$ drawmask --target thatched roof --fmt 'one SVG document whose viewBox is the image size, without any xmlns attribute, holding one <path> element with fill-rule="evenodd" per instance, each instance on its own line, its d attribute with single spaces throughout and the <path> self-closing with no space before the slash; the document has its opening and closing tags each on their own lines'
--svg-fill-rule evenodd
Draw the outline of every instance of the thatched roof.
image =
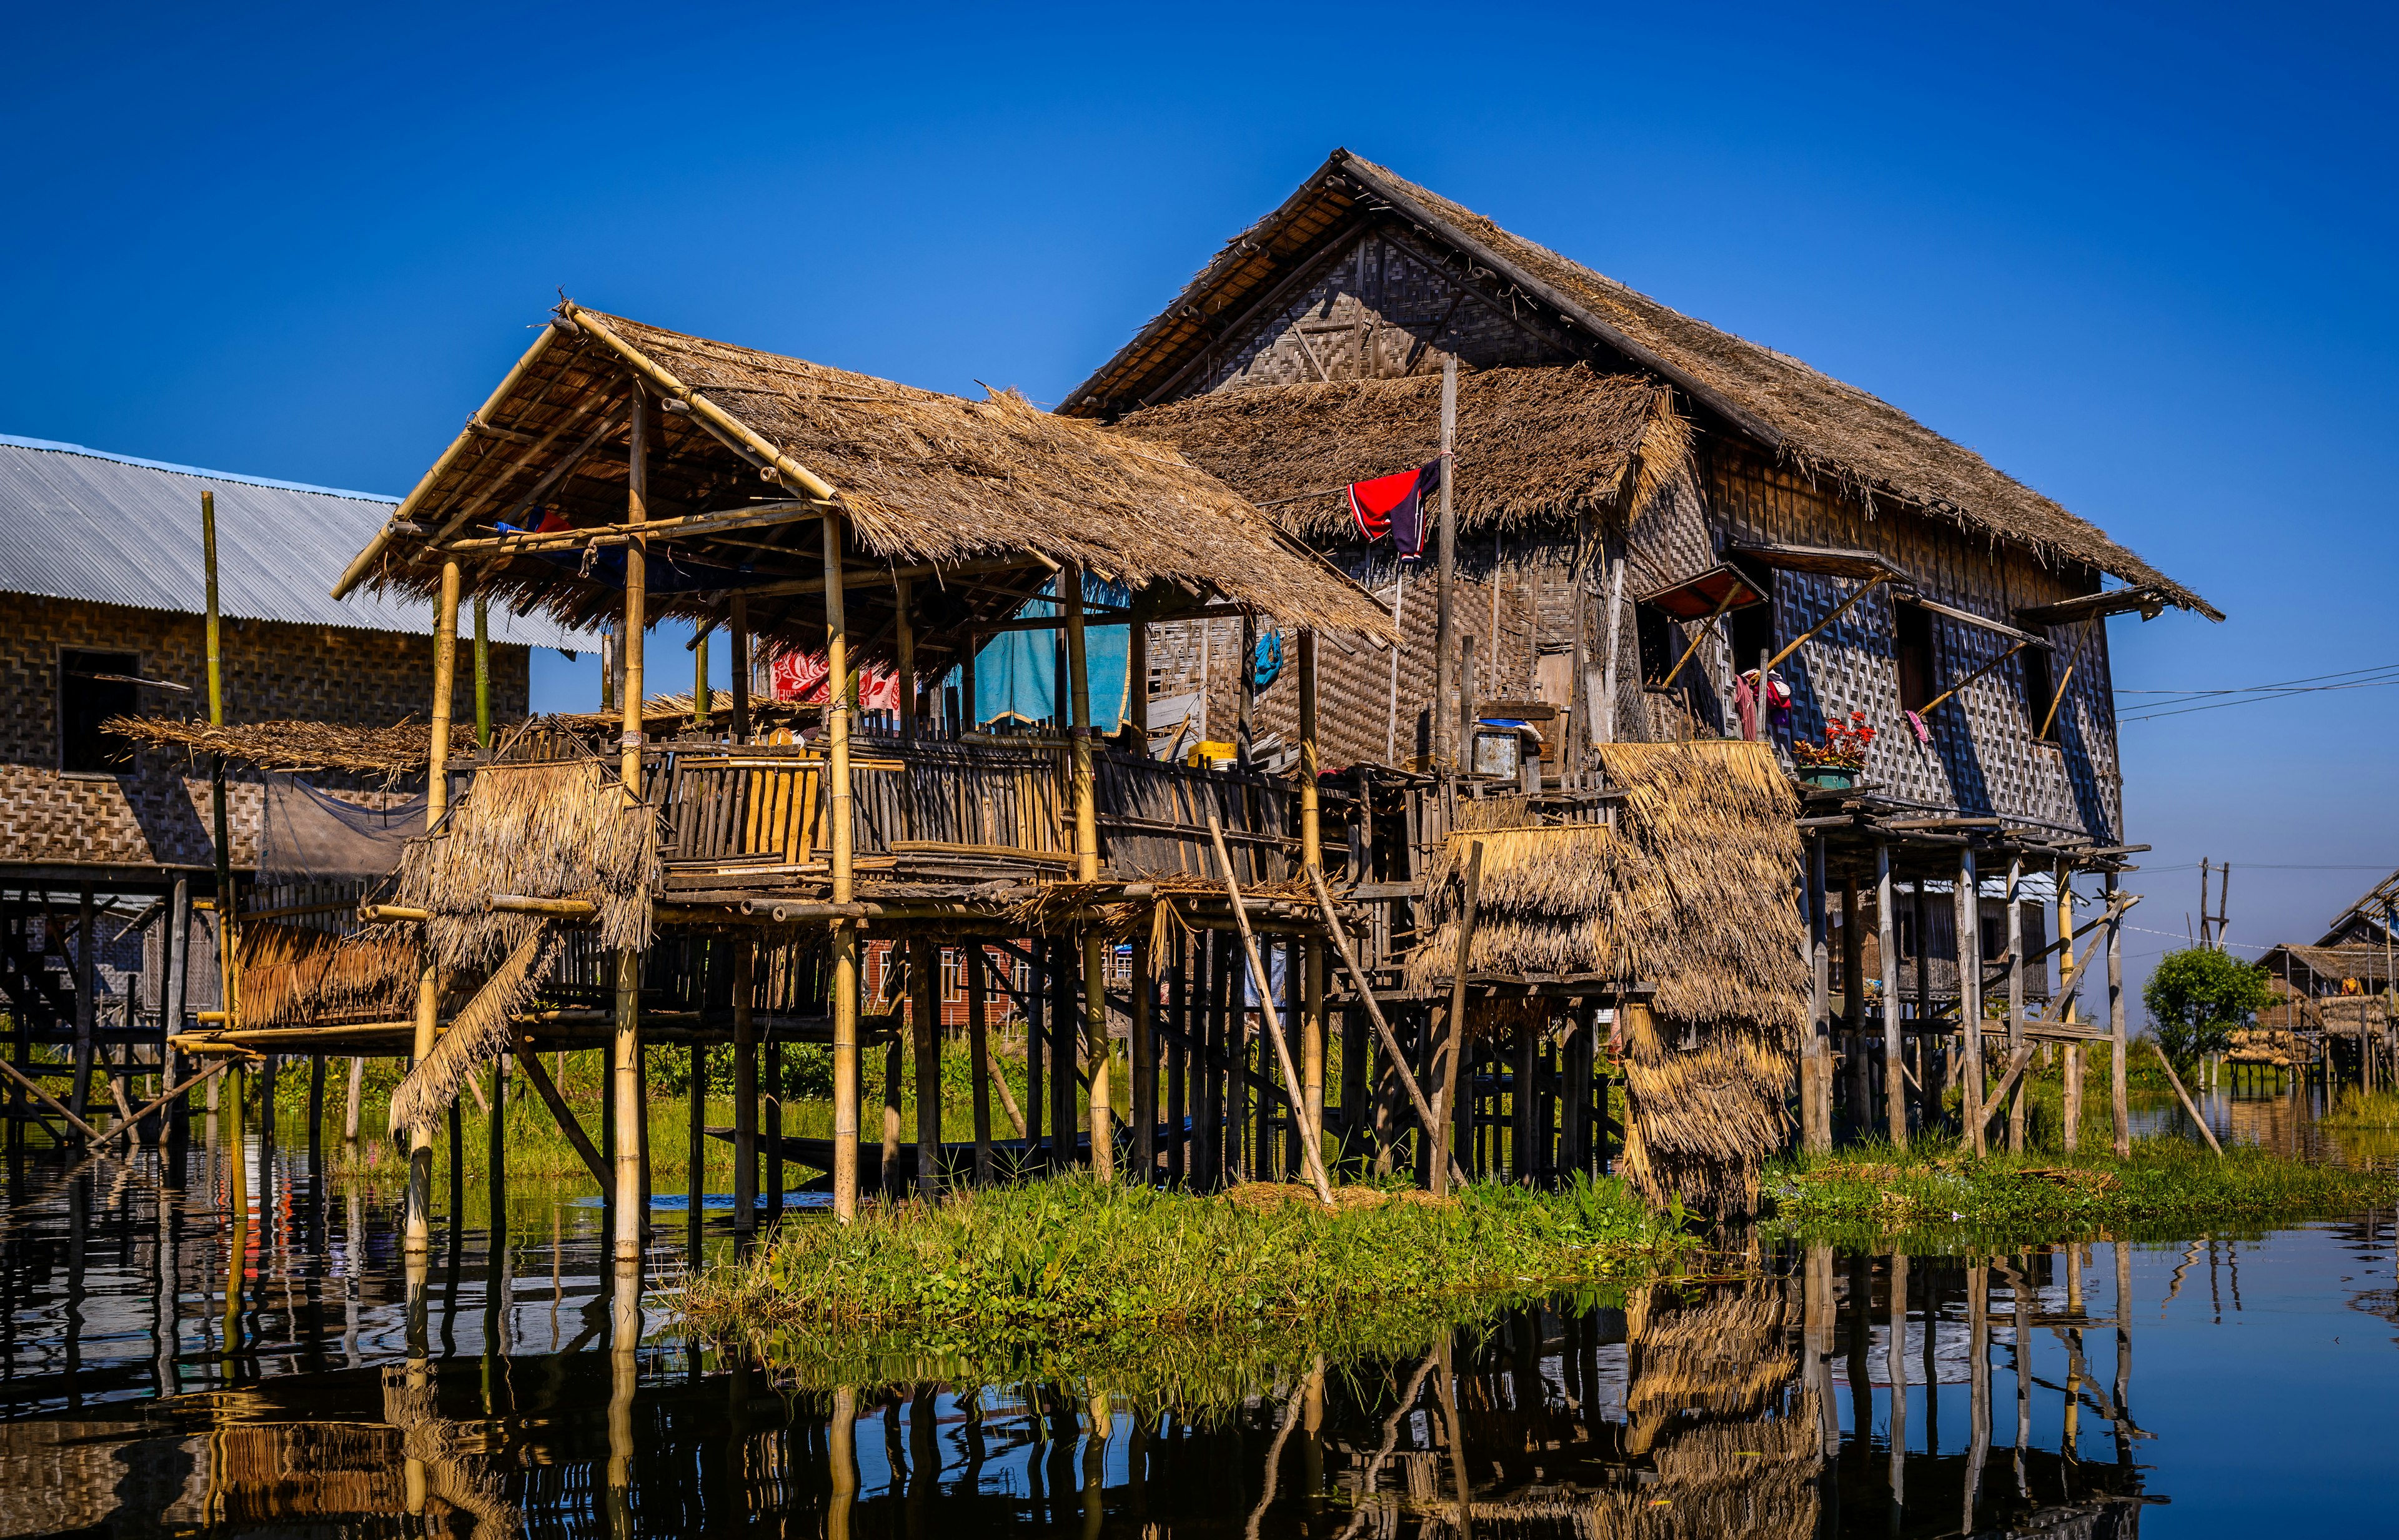
<svg viewBox="0 0 2399 1540">
<path fill-rule="evenodd" d="M 851 635 L 871 656 L 890 656 L 895 572 L 914 572 L 913 625 L 927 672 L 954 662 L 969 628 L 1008 617 L 1063 564 L 1077 564 L 1159 601 L 1221 599 L 1288 624 L 1388 637 L 1389 617 L 1372 600 L 1276 528 L 1264 515 L 1172 450 L 1043 412 L 1011 391 L 978 402 L 752 348 L 701 339 L 567 304 L 343 580 L 433 593 L 444 552 L 463 561 L 467 583 L 502 601 L 582 626 L 603 624 L 623 609 L 623 536 L 586 559 L 582 541 L 538 550 L 476 545 L 553 519 L 576 531 L 623 523 L 627 514 L 631 397 L 637 382 L 647 399 L 647 520 L 709 518 L 705 526 L 646 539 L 649 615 L 723 621 L 736 590 L 752 595 L 749 619 L 757 634 L 813 648 L 823 641 L 821 511 L 845 513 Z"/>
<path fill-rule="evenodd" d="M 1633 503 L 1641 505 L 1687 461 L 1689 431 L 1672 405 L 1672 391 L 1636 376 L 1602 374 L 1577 364 L 1464 372 L 1458 382 L 1457 452 L 1460 464 L 1474 467 L 1452 489 L 1459 526 L 1470 533 L 1593 510 L 1620 499 L 1628 468 L 1637 476 Z M 1200 466 L 1268 511 L 1291 533 L 1318 542 L 1356 538 L 1342 486 L 1427 463 L 1439 453 L 1439 376 L 1421 376 L 1259 386 L 1202 395 L 1130 413 L 1113 425 L 1121 433 L 1172 445 Z"/>
<path fill-rule="evenodd" d="M 1237 237 L 1136 337 L 1062 403 L 1060 412 L 1108 418 L 1134 410 L 1169 393 L 1185 368 L 1233 321 L 1317 256 L 1377 217 L 1423 233 L 1460 252 L 1489 276 L 1493 290 L 1514 296 L 1592 340 L 1594 353 L 1611 354 L 1674 385 L 1719 424 L 1809 473 L 1837 479 L 1869 500 L 1899 501 L 1986 536 L 2021 543 L 2045 561 L 2082 563 L 2154 590 L 2168 602 L 2220 619 L 2220 613 L 2085 520 L 1896 408 L 1793 358 L 1698 321 L 1345 150 L 1339 150 L 1281 207 Z"/>
</svg>

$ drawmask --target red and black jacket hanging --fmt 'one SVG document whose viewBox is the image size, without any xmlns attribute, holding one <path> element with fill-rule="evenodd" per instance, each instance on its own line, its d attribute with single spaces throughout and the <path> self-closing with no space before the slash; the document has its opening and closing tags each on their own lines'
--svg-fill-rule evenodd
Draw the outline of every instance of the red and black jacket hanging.
<svg viewBox="0 0 2399 1540">
<path fill-rule="evenodd" d="M 1418 468 L 1347 485 L 1345 491 L 1349 509 L 1362 534 L 1369 540 L 1390 536 L 1402 557 L 1420 556 L 1426 537 L 1425 497 L 1440 489 L 1443 460 L 1437 457 Z"/>
</svg>

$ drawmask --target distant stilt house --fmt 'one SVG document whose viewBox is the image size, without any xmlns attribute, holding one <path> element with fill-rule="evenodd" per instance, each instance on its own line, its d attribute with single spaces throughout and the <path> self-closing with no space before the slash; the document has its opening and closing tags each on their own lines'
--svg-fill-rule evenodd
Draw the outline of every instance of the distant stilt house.
<svg viewBox="0 0 2399 1540">
<path fill-rule="evenodd" d="M 2080 874 L 2111 883 L 2128 851 L 2105 620 L 2178 608 L 2218 619 L 2216 609 L 2073 513 L 1874 396 L 1676 311 L 1346 151 L 1337 151 L 1279 208 L 1235 239 L 1059 408 L 1174 447 L 1263 507 L 1395 609 L 1403 651 L 1328 650 L 1320 736 L 1325 766 L 1494 773 L 1539 756 L 1516 777 L 1530 793 L 1592 789 L 1606 744 L 1751 738 L 1796 773 L 1831 726 L 1861 722 L 1876 731 L 1861 768 L 1809 775 L 1804 807 L 1819 971 L 1817 1020 L 1846 1018 L 1852 1123 L 1936 1119 L 1945 1078 L 1982 1068 L 1959 1018 L 1993 1011 L 1992 1035 L 2089 1035 L 2097 974 L 2078 1014 L 2031 1021 L 2055 956 L 2062 984 L 2076 941 L 2046 945 L 2040 913 Z M 1273 652 L 1219 623 L 1154 634 L 1146 674 L 1158 743 L 1227 742 L 1242 719 L 1254 747 L 1289 743 L 1297 715 Z M 1442 594 L 1436 539 L 1416 561 L 1365 534 L 1344 488 L 1436 463 L 1446 446 L 1456 576 Z M 1443 443 L 1444 370 L 1454 371 L 1454 433 Z M 1918 967 L 1916 937 L 1931 941 L 1933 967 Z"/>
<path fill-rule="evenodd" d="M 140 717 L 204 728 L 209 711 L 201 494 L 213 496 L 220 574 L 222 696 L 227 723 L 307 722 L 316 749 L 277 768 L 307 774 L 305 783 L 238 762 L 226 778 L 230 868 L 247 886 L 278 835 L 287 854 L 283 881 L 307 881 L 309 855 L 292 847 L 296 829 L 416 798 L 422 787 L 341 773 L 342 753 L 426 713 L 425 673 L 431 659 L 430 606 L 397 596 L 326 597 L 345 561 L 391 513 L 391 499 L 127 458 L 58 442 L 0 437 L 0 586 L 9 615 L 0 643 L 0 1006 L 7 1011 L 9 1060 L 37 1078 L 60 1072 L 32 1064 L 34 1044 L 98 1043 L 102 1069 L 155 1074 L 162 1016 L 219 1006 L 210 915 L 184 928 L 169 923 L 215 888 L 210 763 L 182 748 L 142 748 L 108 729 L 112 720 Z M 510 721 L 525 713 L 530 647 L 573 642 L 558 625 L 495 615 L 489 638 L 488 709 Z M 461 714 L 474 712 L 471 681 L 461 678 Z M 11 1084 L 12 1107 L 23 1111 L 27 1093 Z M 188 979 L 170 1006 L 169 979 Z"/>
<path fill-rule="evenodd" d="M 2399 953 L 2399 871 L 2394 871 L 2333 918 L 2313 944 L 2288 942 L 2275 945 L 2259 958 L 2278 999 L 2257 1017 L 2257 1033 L 2241 1034 L 2229 1057 L 2236 1062 L 2276 1062 L 2338 1040 L 2331 1060 L 2335 1074 L 2355 1075 L 2369 1084 L 2391 1085 L 2394 1048 L 2393 960 Z"/>
</svg>

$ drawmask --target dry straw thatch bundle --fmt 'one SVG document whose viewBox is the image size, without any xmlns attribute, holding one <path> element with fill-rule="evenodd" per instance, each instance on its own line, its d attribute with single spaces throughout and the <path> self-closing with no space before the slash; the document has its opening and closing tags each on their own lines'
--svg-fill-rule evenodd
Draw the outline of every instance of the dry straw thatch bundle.
<svg viewBox="0 0 2399 1540">
<path fill-rule="evenodd" d="M 301 1025 L 334 1019 L 391 1020 L 412 1010 L 420 969 L 417 948 L 410 938 L 395 934 L 347 936 L 265 921 L 249 921 L 239 927 L 241 1017 L 246 1027 Z"/>
<path fill-rule="evenodd" d="M 265 770 L 296 773 L 329 771 L 382 776 L 387 780 L 425 771 L 430 756 L 430 726 L 418 722 L 374 728 L 302 720 L 217 725 L 195 720 L 119 716 L 106 720 L 102 731 L 132 741 L 137 747 L 183 750 L 194 758 L 222 754 L 227 761 Z M 461 751 L 471 751 L 471 741 L 462 735 Z"/>
<path fill-rule="evenodd" d="M 544 924 L 536 915 L 491 912 L 488 901 L 495 895 L 593 900 L 600 944 L 609 950 L 646 951 L 651 939 L 652 898 L 663 881 L 653 810 L 627 796 L 619 780 L 596 758 L 484 765 L 477 771 L 471 788 L 429 837 L 410 844 L 398 873 L 393 903 L 431 912 L 425 933 L 438 967 L 477 975 L 494 967 Z"/>
<path fill-rule="evenodd" d="M 388 1126 L 393 1134 L 418 1128 L 430 1128 L 452 1104 L 468 1077 L 514 1045 L 513 1017 L 530 1004 L 561 941 L 546 923 L 537 922 L 532 931 L 518 943 L 459 1013 L 427 1057 L 413 1067 L 395 1090 L 389 1104 Z"/>
</svg>

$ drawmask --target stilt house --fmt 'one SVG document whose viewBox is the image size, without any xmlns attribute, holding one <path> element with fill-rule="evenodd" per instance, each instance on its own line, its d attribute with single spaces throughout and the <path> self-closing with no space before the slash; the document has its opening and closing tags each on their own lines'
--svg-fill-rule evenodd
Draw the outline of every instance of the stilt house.
<svg viewBox="0 0 2399 1540">
<path fill-rule="evenodd" d="M 1742 737 L 1764 744 L 1787 769 L 1833 725 L 1861 720 L 1877 733 L 1857 774 L 1819 776 L 1802 811 L 1818 880 L 1845 891 L 1837 926 L 1816 902 L 1826 1010 L 1849 1019 L 1853 1069 L 1867 1073 L 1863 1018 L 1876 994 L 1891 1019 L 1880 1071 L 1896 1118 L 1904 1056 L 1977 1015 L 2004 980 L 2015 1042 L 2051 952 L 2026 906 L 2119 865 L 2127 852 L 2105 621 L 2112 615 L 2218 612 L 2090 523 L 1892 406 L 1788 357 L 1692 318 L 1347 151 L 1337 151 L 1281 206 L 1234 239 L 1059 409 L 1179 449 L 1390 603 L 1404 639 L 1397 656 L 1341 651 L 1325 659 L 1328 707 L 1318 726 L 1326 764 L 1478 773 L 1490 722 L 1540 740 L 1527 791 L 1576 789 L 1601 745 Z M 1363 538 L 1345 502 L 1345 485 L 1431 463 L 1446 452 L 1454 577 Z M 1220 636 L 1205 717 L 1267 738 L 1291 732 L 1290 689 L 1279 680 L 1256 691 L 1249 654 Z M 1189 689 L 1185 638 L 1166 636 L 1160 689 Z M 1919 1060 L 1923 1119 L 1936 1118 L 1944 1074 Z M 1956 919 L 1937 930 L 1922 923 L 1928 890 Z M 1984 931 L 1982 897 L 1994 900 L 2013 936 Z M 1861 932 L 1877 931 L 1874 975 L 1864 973 Z M 1935 941 L 1925 968 L 1900 928 Z M 1760 707 L 1741 680 L 1774 685 Z"/>
</svg>

